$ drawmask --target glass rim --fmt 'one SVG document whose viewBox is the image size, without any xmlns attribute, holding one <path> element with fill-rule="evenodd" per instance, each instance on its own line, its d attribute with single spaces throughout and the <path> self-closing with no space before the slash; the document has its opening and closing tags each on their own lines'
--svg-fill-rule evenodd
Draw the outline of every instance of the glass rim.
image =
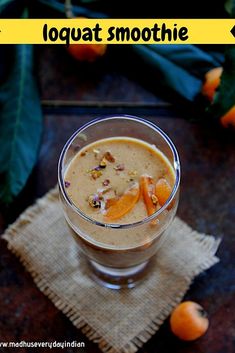
<svg viewBox="0 0 235 353">
<path fill-rule="evenodd" d="M 71 207 L 75 213 L 78 213 L 84 220 L 97 226 L 114 229 L 124 229 L 136 227 L 146 223 L 149 223 L 153 220 L 159 215 L 167 208 L 174 198 L 179 188 L 181 172 L 179 156 L 177 150 L 175 146 L 171 140 L 165 132 L 152 122 L 145 119 L 130 115 L 120 114 L 105 117 L 101 117 L 94 119 L 78 128 L 66 142 L 61 152 L 58 163 L 58 181 L 60 189 L 65 200 L 69 207 Z M 63 177 L 62 172 L 63 162 L 67 151 L 79 133 L 83 133 L 87 128 L 108 120 L 126 120 L 131 121 L 138 122 L 154 130 L 161 135 L 170 148 L 173 155 L 174 160 L 173 165 L 175 173 L 175 182 L 170 196 L 166 202 L 161 208 L 151 215 L 146 217 L 139 221 L 131 223 L 121 224 L 100 222 L 90 217 L 74 204 L 67 194 Z"/>
</svg>

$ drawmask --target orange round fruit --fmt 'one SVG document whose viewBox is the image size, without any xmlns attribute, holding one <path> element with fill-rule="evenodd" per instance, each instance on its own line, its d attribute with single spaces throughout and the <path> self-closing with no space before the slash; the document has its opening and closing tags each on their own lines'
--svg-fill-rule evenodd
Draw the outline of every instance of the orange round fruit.
<svg viewBox="0 0 235 353">
<path fill-rule="evenodd" d="M 233 106 L 225 115 L 220 118 L 220 121 L 223 126 L 223 127 L 228 128 L 226 127 L 233 126 L 235 129 L 235 106 Z"/>
<path fill-rule="evenodd" d="M 186 301 L 181 303 L 175 308 L 171 314 L 170 319 L 170 324 L 171 330 L 176 336 L 182 340 L 189 341 L 194 340 L 202 336 L 207 330 L 209 325 L 209 321 L 206 313 L 204 309 L 198 304 L 194 302 L 190 301 Z"/>
<path fill-rule="evenodd" d="M 207 97 L 210 101 L 212 101 L 216 90 L 220 83 L 220 79 L 223 69 L 222 67 L 216 67 L 207 72 L 205 76 L 205 81 L 202 87 L 202 94 Z"/>
<path fill-rule="evenodd" d="M 68 47 L 68 52 L 76 59 L 80 61 L 84 61 L 91 62 L 95 61 L 97 58 L 102 56 L 106 53 L 107 45 L 105 44 L 70 44 Z"/>
<path fill-rule="evenodd" d="M 220 78 L 223 71 L 223 67 L 217 67 L 207 72 L 205 76 L 205 81 L 202 87 L 202 94 L 205 96 L 212 102 L 215 94 L 216 90 L 220 83 Z M 220 122 L 222 126 L 226 128 L 231 126 L 235 128 L 235 107 L 234 105 L 231 109 L 220 118 Z"/>
<path fill-rule="evenodd" d="M 107 45 L 105 44 L 70 44 L 67 48 L 68 52 L 77 60 L 80 61 L 93 62 L 98 58 L 104 55 L 107 49 Z M 86 19 L 86 17 L 85 17 L 79 16 L 81 17 L 77 17 L 77 19 Z"/>
</svg>

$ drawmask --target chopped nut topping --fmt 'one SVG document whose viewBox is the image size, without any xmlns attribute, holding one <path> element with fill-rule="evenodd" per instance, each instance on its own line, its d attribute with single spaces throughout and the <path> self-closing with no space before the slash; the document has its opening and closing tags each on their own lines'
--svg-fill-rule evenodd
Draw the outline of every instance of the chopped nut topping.
<svg viewBox="0 0 235 353">
<path fill-rule="evenodd" d="M 68 181 L 66 181 L 64 182 L 65 188 L 67 188 L 72 184 Z"/>
<path fill-rule="evenodd" d="M 158 202 L 158 199 L 156 195 L 152 194 L 151 197 L 153 203 L 155 206 Z"/>
<path fill-rule="evenodd" d="M 82 157 L 85 156 L 87 151 L 82 151 L 84 152 L 80 152 L 82 153 L 80 154 Z"/>
<path fill-rule="evenodd" d="M 115 161 L 115 159 L 112 154 L 108 151 L 104 154 L 103 158 L 104 158 L 108 161 L 112 163 L 116 162 Z"/>
<path fill-rule="evenodd" d="M 105 195 L 107 199 L 106 193 L 107 194 L 111 195 L 110 194 L 110 191 L 112 191 L 112 187 L 106 187 L 108 188 L 97 189 L 97 194 L 100 200 L 104 200 L 105 199 Z"/>
<path fill-rule="evenodd" d="M 88 199 L 89 205 L 93 208 L 100 208 L 101 206 L 101 202 L 98 196 L 99 195 L 90 195 Z"/>
<path fill-rule="evenodd" d="M 101 193 L 105 194 L 111 191 L 112 189 L 112 187 L 107 187 L 109 188 L 103 189 L 103 192 Z"/>
<path fill-rule="evenodd" d="M 101 168 L 105 168 L 107 166 L 107 162 L 105 157 L 104 157 L 99 164 L 99 165 Z"/>
<path fill-rule="evenodd" d="M 93 149 L 93 152 L 95 155 L 96 158 L 100 152 L 101 151 L 97 149 Z"/>
<path fill-rule="evenodd" d="M 113 168 L 117 171 L 123 171 L 125 168 L 124 164 L 119 164 Z"/>
<path fill-rule="evenodd" d="M 98 190 L 97 189 L 98 195 L 99 200 L 103 200 L 103 192 L 101 189 L 100 191 Z"/>
<path fill-rule="evenodd" d="M 92 178 L 95 180 L 101 176 L 102 175 L 102 171 L 94 169 L 90 172 Z"/>
<path fill-rule="evenodd" d="M 104 185 L 102 186 L 108 186 L 110 184 L 110 180 L 109 179 L 105 179 L 102 184 Z"/>
<path fill-rule="evenodd" d="M 132 176 L 132 177 L 137 175 L 137 171 L 135 169 L 134 171 L 130 171 L 129 170 L 128 175 Z"/>
</svg>

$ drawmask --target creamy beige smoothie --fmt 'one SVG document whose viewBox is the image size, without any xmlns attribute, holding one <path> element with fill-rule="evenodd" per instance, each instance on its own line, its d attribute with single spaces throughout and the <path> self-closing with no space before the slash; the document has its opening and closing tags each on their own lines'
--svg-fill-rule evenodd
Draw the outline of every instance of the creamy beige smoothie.
<svg viewBox="0 0 235 353">
<path fill-rule="evenodd" d="M 156 195 L 155 188 L 159 180 L 167 183 L 168 187 L 172 190 L 175 180 L 175 174 L 173 168 L 168 160 L 156 146 L 147 143 L 141 140 L 127 137 L 114 137 L 100 140 L 88 145 L 77 153 L 68 166 L 65 172 L 64 179 L 67 194 L 74 204 L 84 213 L 88 216 L 102 223 L 131 224 L 142 220 L 155 211 L 159 209 L 163 206 L 160 194 Z M 88 225 L 86 230 L 90 237 L 96 241 L 113 247 L 128 248 L 133 248 L 138 244 L 145 244 L 146 249 L 158 231 L 158 224 L 157 220 L 144 228 L 148 233 L 136 229 L 135 227 L 126 231 L 114 232 L 108 229 L 101 228 L 99 232 L 94 231 L 94 227 Z M 149 197 L 146 202 L 143 187 L 143 181 L 149 180 L 152 182 L 148 186 Z M 170 211 L 167 209 L 161 214 L 161 224 Z M 148 209 L 153 207 L 153 211 Z"/>
</svg>

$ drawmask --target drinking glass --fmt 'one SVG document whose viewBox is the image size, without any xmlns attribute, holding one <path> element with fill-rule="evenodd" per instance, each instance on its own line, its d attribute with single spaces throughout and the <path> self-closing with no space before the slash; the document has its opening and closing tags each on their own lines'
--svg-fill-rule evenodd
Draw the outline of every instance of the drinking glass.
<svg viewBox="0 0 235 353">
<path fill-rule="evenodd" d="M 137 117 L 124 115 L 112 116 L 94 120 L 86 124 L 77 130 L 69 139 L 66 143 L 61 153 L 58 165 L 58 179 L 60 196 L 63 207 L 64 215 L 72 235 L 85 255 L 87 261 L 90 268 L 91 276 L 100 284 L 111 289 L 129 288 L 134 287 L 139 281 L 144 279 L 150 272 L 152 260 L 155 256 L 158 250 L 169 233 L 169 227 L 175 215 L 177 209 L 179 196 L 180 172 L 180 163 L 178 154 L 174 145 L 170 139 L 158 126 L 151 122 Z M 137 138 L 157 147 L 171 163 L 175 174 L 175 181 L 170 196 L 165 204 L 152 215 L 147 217 L 140 221 L 129 224 L 116 224 L 99 222 L 87 215 L 72 202 L 66 191 L 64 176 L 67 168 L 72 159 L 79 151 L 87 145 L 104 138 L 121 137 L 126 137 Z M 116 237 L 120 240 L 117 246 L 107 242 L 97 241 L 97 234 L 102 236 L 102 233 L 110 238 Z M 134 240 L 127 246 L 125 241 L 121 241 L 127 237 Z"/>
</svg>

